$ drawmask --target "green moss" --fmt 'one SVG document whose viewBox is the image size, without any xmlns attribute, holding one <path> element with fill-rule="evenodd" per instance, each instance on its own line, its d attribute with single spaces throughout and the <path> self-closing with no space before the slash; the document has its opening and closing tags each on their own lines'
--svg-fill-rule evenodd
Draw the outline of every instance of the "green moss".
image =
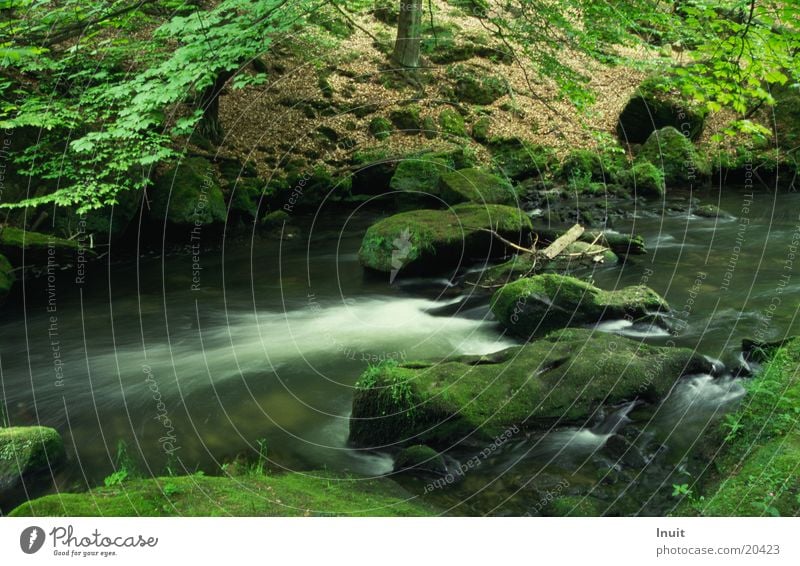
<svg viewBox="0 0 800 566">
<path fill-rule="evenodd" d="M 386 118 L 382 117 L 374 117 L 369 124 L 369 132 L 376 138 L 380 140 L 388 138 L 393 130 L 392 122 Z"/>
<path fill-rule="evenodd" d="M 36 426 L 30 427 L 20 427 L 0 428 L 0 495 L 4 489 L 13 488 L 27 475 L 53 468 L 58 465 L 64 456 L 64 447 L 62 439 L 58 432 L 51 428 Z"/>
<path fill-rule="evenodd" d="M 16 279 L 16 277 L 13 272 L 13 267 L 6 257 L 0 254 L 0 306 L 7 296 Z"/>
<path fill-rule="evenodd" d="M 439 114 L 438 121 L 442 132 L 447 135 L 462 137 L 467 137 L 467 133 L 464 120 L 460 113 L 452 109 L 446 108 Z"/>
<path fill-rule="evenodd" d="M 427 194 L 437 194 L 441 175 L 452 169 L 452 164 L 446 160 L 431 154 L 425 154 L 417 157 L 408 157 L 398 163 L 390 183 L 390 188 L 396 191 L 411 192 L 419 192 Z"/>
<path fill-rule="evenodd" d="M 640 86 L 637 92 L 629 101 L 620 116 L 617 131 L 619 139 L 629 143 L 644 143 L 653 131 L 668 127 L 678 128 L 685 132 L 690 140 L 694 140 L 698 138 L 703 128 L 706 112 L 702 105 L 684 97 L 677 91 L 671 88 L 669 78 L 664 76 L 647 78 Z"/>
<path fill-rule="evenodd" d="M 800 476 L 797 472 L 797 466 L 800 461 L 800 354 L 800 338 L 794 338 L 779 348 L 762 372 L 747 385 L 747 395 L 738 411 L 726 416 L 720 428 L 725 442 L 713 464 L 714 471 L 710 479 L 706 478 L 705 494 L 701 497 L 694 495 L 687 499 L 678 514 L 698 514 L 712 516 L 744 516 L 767 515 L 796 516 L 800 510 Z"/>
<path fill-rule="evenodd" d="M 492 121 L 488 116 L 483 116 L 474 123 L 472 129 L 472 137 L 480 143 L 488 143 L 490 136 Z"/>
<path fill-rule="evenodd" d="M 560 423 L 579 423 L 591 416 L 600 406 L 637 398 L 652 400 L 663 398 L 680 375 L 710 369 L 709 362 L 687 349 L 655 347 L 617 336 L 580 329 L 570 329 L 550 334 L 544 339 L 486 356 L 466 356 L 434 363 L 383 364 L 369 369 L 356 388 L 350 425 L 350 440 L 361 446 L 380 446 L 397 443 L 424 444 L 443 447 L 469 437 L 474 440 L 491 439 L 510 429 L 534 430 Z M 402 389 L 401 396 L 390 392 L 399 385 Z"/>
<path fill-rule="evenodd" d="M 581 177 L 585 176 L 594 181 L 602 181 L 606 180 L 609 174 L 609 167 L 598 153 L 587 150 L 573 150 L 567 156 L 559 168 L 558 175 L 562 180 L 568 181 L 576 177 Z"/>
<path fill-rule="evenodd" d="M 411 134 L 415 134 L 419 132 L 421 124 L 421 119 L 420 117 L 421 111 L 418 105 L 409 105 L 393 110 L 390 114 L 390 119 L 396 128 L 404 133 Z"/>
<path fill-rule="evenodd" d="M 625 316 L 642 316 L 650 312 L 669 309 L 666 301 L 648 287 L 634 286 L 612 291 L 605 291 L 588 283 L 572 277 L 554 274 L 543 274 L 517 280 L 507 284 L 494 294 L 491 305 L 492 311 L 509 332 L 526 338 L 537 333 L 541 334 L 557 328 L 594 323 L 606 318 L 621 318 Z"/>
<path fill-rule="evenodd" d="M 20 266 L 24 258 L 26 264 L 45 264 L 51 256 L 57 261 L 73 261 L 82 243 L 77 240 L 69 240 L 57 237 L 53 235 L 34 232 L 10 226 L 0 227 L 0 254 L 7 256 L 9 260 Z M 92 250 L 84 248 L 87 257 L 95 255 Z M 83 245 L 88 247 L 89 241 L 84 241 Z"/>
<path fill-rule="evenodd" d="M 254 474 L 231 477 L 188 476 L 145 479 L 125 482 L 117 486 L 99 488 L 87 493 L 50 495 L 24 504 L 11 511 L 12 516 L 247 516 L 424 516 L 435 514 L 431 508 L 420 503 L 391 481 L 384 479 L 367 480 L 328 472 L 298 472 L 263 476 Z"/>
<path fill-rule="evenodd" d="M 454 81 L 454 95 L 459 101 L 472 104 L 487 105 L 491 104 L 508 92 L 508 83 L 502 78 L 491 74 L 487 74 L 485 70 L 469 67 L 465 65 L 456 65 L 448 69 L 448 77 Z"/>
<path fill-rule="evenodd" d="M 478 168 L 470 168 L 444 173 L 440 180 L 442 199 L 451 204 L 466 201 L 478 203 L 499 204 L 515 204 L 517 200 L 516 194 L 509 181 Z"/>
<path fill-rule="evenodd" d="M 675 128 L 667 127 L 652 133 L 643 146 L 637 157 L 637 161 L 648 161 L 663 171 L 666 186 L 684 186 L 698 181 L 709 173 L 707 164 L 702 161 L 691 142 Z"/>
<path fill-rule="evenodd" d="M 198 157 L 183 159 L 180 164 L 170 168 L 157 178 L 152 193 L 151 214 L 154 218 L 178 225 L 206 225 L 225 221 L 227 211 L 222 192 L 212 165 L 208 160 Z"/>
<path fill-rule="evenodd" d="M 425 445 L 412 445 L 402 450 L 395 459 L 394 470 L 399 471 L 413 470 L 416 472 L 431 473 L 441 475 L 447 474 L 447 467 L 442 456 L 435 450 Z"/>
<path fill-rule="evenodd" d="M 277 210 L 265 214 L 261 220 L 262 227 L 270 229 L 279 228 L 285 223 L 289 222 L 291 220 L 291 216 L 284 210 Z"/>
<path fill-rule="evenodd" d="M 539 176 L 548 170 L 554 159 L 553 151 L 517 138 L 494 138 L 489 144 L 489 148 L 495 166 L 502 175 L 511 179 L 520 180 Z"/>
<path fill-rule="evenodd" d="M 255 178 L 243 178 L 238 180 L 233 187 L 230 199 L 230 211 L 242 217 L 246 217 L 252 219 L 257 217 L 262 194 L 267 195 L 264 190 L 265 183 L 259 179 Z"/>
<path fill-rule="evenodd" d="M 629 169 L 621 171 L 617 176 L 617 181 L 624 187 L 630 190 L 633 194 L 652 197 L 662 197 L 665 193 L 665 181 L 663 171 L 648 161 L 638 161 Z"/>
<path fill-rule="evenodd" d="M 409 272 L 417 270 L 442 270 L 458 264 L 465 257 L 502 253 L 503 249 L 483 228 L 493 229 L 511 240 L 517 240 L 532 229 L 530 218 L 522 211 L 516 208 L 499 205 L 459 204 L 448 210 L 419 210 L 398 214 L 380 221 L 368 228 L 358 254 L 363 266 L 379 271 L 389 273 L 393 270 L 403 269 Z"/>
<path fill-rule="evenodd" d="M 423 118 L 422 125 L 423 135 L 428 139 L 433 139 L 437 137 L 439 133 L 439 129 L 436 122 L 432 116 L 427 116 Z"/>
<path fill-rule="evenodd" d="M 129 225 L 140 209 L 142 191 L 127 190 L 117 195 L 117 204 L 112 207 L 108 206 L 87 212 L 82 216 L 77 214 L 74 208 L 57 207 L 53 215 L 53 232 L 58 236 L 66 238 L 73 237 L 80 232 L 87 236 L 91 235 L 94 242 L 99 244 L 106 243 L 119 237 L 125 232 Z"/>
</svg>

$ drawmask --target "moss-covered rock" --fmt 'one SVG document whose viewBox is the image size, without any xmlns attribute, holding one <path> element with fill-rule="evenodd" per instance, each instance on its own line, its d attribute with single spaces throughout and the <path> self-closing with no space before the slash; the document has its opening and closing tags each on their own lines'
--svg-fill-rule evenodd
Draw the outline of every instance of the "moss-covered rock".
<svg viewBox="0 0 800 566">
<path fill-rule="evenodd" d="M 663 171 L 666 187 L 683 186 L 696 182 L 708 174 L 708 167 L 701 159 L 690 140 L 673 127 L 669 126 L 652 133 L 643 146 L 637 157 L 637 161 L 648 161 Z"/>
<path fill-rule="evenodd" d="M 702 131 L 706 113 L 702 106 L 681 96 L 679 92 L 670 88 L 668 81 L 661 77 L 654 77 L 643 82 L 636 93 L 627 103 L 620 116 L 617 128 L 618 139 L 628 143 L 643 143 L 655 131 L 669 126 L 686 132 L 689 139 L 696 140 Z"/>
<path fill-rule="evenodd" d="M 383 117 L 374 117 L 369 124 L 369 132 L 376 138 L 380 140 L 388 138 L 391 134 L 393 130 L 392 122 L 388 119 Z"/>
<path fill-rule="evenodd" d="M 470 168 L 444 173 L 440 179 L 440 193 L 444 201 L 451 204 L 467 201 L 478 203 L 495 204 L 515 204 L 517 200 L 516 193 L 508 181 L 484 170 L 479 168 Z"/>
<path fill-rule="evenodd" d="M 227 210 L 222 191 L 216 177 L 215 170 L 209 161 L 200 157 L 193 157 L 182 160 L 177 166 L 171 167 L 156 178 L 152 193 L 151 216 L 155 219 L 175 225 L 206 225 L 225 222 Z"/>
<path fill-rule="evenodd" d="M 12 511 L 11 516 L 101 516 L 105 517 L 154 516 L 426 516 L 435 514 L 434 510 L 413 497 L 389 479 L 365 479 L 326 472 L 297 472 L 271 475 L 250 474 L 231 477 L 218 477 L 199 475 L 132 480 L 117 486 L 97 488 L 86 493 L 49 495 L 23 504 Z"/>
<path fill-rule="evenodd" d="M 6 257 L 0 254 L 0 305 L 2 305 L 16 280 L 16 277 L 13 271 L 13 267 Z"/>
<path fill-rule="evenodd" d="M 575 178 L 585 178 L 592 181 L 601 182 L 608 180 L 611 174 L 612 166 L 611 160 L 593 151 L 580 149 L 571 151 L 566 157 L 560 166 L 558 172 L 558 177 L 565 181 L 569 181 Z"/>
<path fill-rule="evenodd" d="M 569 245 L 564 252 L 551 261 L 545 261 L 530 254 L 519 254 L 507 261 L 492 267 L 483 272 L 472 274 L 467 281 L 487 287 L 497 287 L 521 278 L 547 272 L 566 273 L 583 268 L 589 268 L 599 263 L 613 265 L 619 262 L 618 256 L 611 250 L 602 246 L 581 241 L 577 241 Z"/>
<path fill-rule="evenodd" d="M 142 195 L 141 191 L 126 190 L 117 195 L 117 204 L 78 214 L 75 208 L 57 208 L 53 214 L 52 222 L 53 232 L 56 236 L 67 238 L 79 236 L 91 237 L 95 244 L 104 244 L 117 239 L 124 234 L 131 222 L 140 210 Z"/>
<path fill-rule="evenodd" d="M 364 266 L 373 270 L 388 273 L 402 271 L 407 274 L 446 270 L 469 260 L 499 256 L 505 253 L 504 246 L 483 229 L 492 229 L 514 242 L 521 241 L 532 229 L 531 221 L 524 212 L 516 208 L 500 205 L 459 204 L 447 210 L 419 210 L 398 214 L 380 221 L 370 227 L 365 234 L 359 253 L 359 259 Z"/>
<path fill-rule="evenodd" d="M 443 456 L 433 449 L 425 445 L 413 445 L 403 449 L 395 458 L 394 467 L 394 472 L 412 471 L 416 473 L 422 473 L 434 475 L 443 475 L 447 474 L 447 466 Z"/>
<path fill-rule="evenodd" d="M 63 441 L 58 432 L 51 428 L 36 426 L 29 427 L 18 427 L 0 428 L 0 499 L 6 493 L 38 473 L 54 469 L 60 464 L 65 454 Z"/>
<path fill-rule="evenodd" d="M 438 195 L 441 176 L 452 169 L 452 163 L 435 154 L 423 154 L 423 155 L 408 157 L 398 163 L 389 185 L 392 190 L 413 193 L 422 193 L 426 195 Z"/>
<path fill-rule="evenodd" d="M 412 104 L 393 110 L 389 115 L 390 120 L 395 127 L 402 132 L 408 134 L 418 134 L 421 126 L 421 111 L 418 105 Z"/>
<path fill-rule="evenodd" d="M 449 108 L 446 108 L 439 114 L 438 121 L 442 133 L 445 135 L 461 137 L 467 137 L 467 133 L 464 119 L 459 112 Z"/>
<path fill-rule="evenodd" d="M 494 165 L 502 175 L 515 180 L 520 180 L 539 176 L 548 170 L 554 159 L 554 154 L 550 149 L 535 145 L 517 138 L 498 138 L 490 140 L 489 147 Z"/>
<path fill-rule="evenodd" d="M 55 261 L 73 261 L 81 248 L 81 242 L 76 240 L 69 240 L 57 237 L 53 235 L 34 232 L 10 226 L 0 227 L 0 253 L 4 255 L 15 264 L 19 265 L 23 264 L 23 256 L 26 265 L 37 264 L 46 264 L 49 257 L 55 258 Z M 89 256 L 95 253 L 86 248 L 85 253 Z M 85 241 L 84 247 L 89 245 Z"/>
<path fill-rule="evenodd" d="M 731 516 L 797 516 L 800 511 L 800 477 L 797 466 L 800 461 L 800 431 L 797 426 L 797 409 L 800 404 L 800 338 L 792 338 L 781 345 L 761 372 L 746 385 L 747 395 L 736 412 L 727 416 L 718 427 L 719 446 L 712 448 L 714 457 L 705 476 L 693 485 L 692 496 L 684 499 L 676 514 L 682 515 Z"/>
<path fill-rule="evenodd" d="M 554 497 L 552 501 L 546 506 L 543 514 L 547 516 L 562 517 L 597 517 L 602 515 L 602 510 L 608 506 L 596 498 L 591 496 L 584 496 L 564 495 Z"/>
<path fill-rule="evenodd" d="M 259 179 L 255 178 L 241 178 L 231 188 L 231 193 L 229 199 L 229 205 L 231 216 L 249 220 L 257 218 L 262 198 L 262 196 L 266 197 L 265 189 L 266 183 Z"/>
<path fill-rule="evenodd" d="M 487 105 L 491 104 L 508 92 L 508 84 L 503 78 L 488 73 L 483 69 L 470 67 L 466 65 L 455 65 L 448 70 L 448 77 L 454 81 L 454 95 L 459 101 L 472 104 Z"/>
<path fill-rule="evenodd" d="M 526 338 L 555 329 L 599 322 L 604 319 L 643 316 L 651 312 L 670 310 L 664 299 L 648 287 L 634 286 L 612 291 L 605 291 L 573 277 L 554 274 L 543 274 L 507 283 L 493 295 L 491 307 L 493 313 L 510 333 Z"/>
<path fill-rule="evenodd" d="M 712 364 L 688 349 L 655 347 L 617 336 L 580 329 L 569 329 L 553 333 L 540 340 L 484 356 L 465 356 L 438 362 L 388 362 L 368 368 L 357 384 L 350 423 L 350 438 L 356 445 L 375 447 L 396 444 L 424 444 L 443 447 L 465 440 L 486 441 L 516 427 L 523 431 L 570 423 L 585 424 L 603 405 L 638 399 L 653 401 L 663 398 L 680 376 L 710 370 Z"/>
<path fill-rule="evenodd" d="M 487 116 L 483 116 L 474 122 L 472 129 L 472 136 L 477 142 L 485 144 L 490 141 L 492 121 L 491 118 Z"/>
<path fill-rule="evenodd" d="M 649 197 L 662 197 L 665 193 L 665 181 L 663 171 L 648 161 L 637 161 L 631 168 L 620 171 L 617 175 L 616 179 L 618 183 L 628 189 L 634 194 Z"/>
<path fill-rule="evenodd" d="M 262 217 L 261 222 L 262 227 L 269 229 L 281 228 L 283 225 L 291 220 L 291 216 L 284 210 L 275 210 L 277 211 L 268 212 Z"/>
</svg>

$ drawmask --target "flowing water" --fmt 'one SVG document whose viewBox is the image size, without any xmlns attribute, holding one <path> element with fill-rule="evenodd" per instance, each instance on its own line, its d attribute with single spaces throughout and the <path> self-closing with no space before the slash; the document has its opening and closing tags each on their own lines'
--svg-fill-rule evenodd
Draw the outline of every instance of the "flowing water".
<svg viewBox="0 0 800 566">
<path fill-rule="evenodd" d="M 5 306 L 0 331 L 0 367 L 4 412 L 12 425 L 41 424 L 55 427 L 65 436 L 70 463 L 56 475 L 59 489 L 78 489 L 97 484 L 113 471 L 120 440 L 144 474 L 163 474 L 166 468 L 217 473 L 222 464 L 242 454 L 253 455 L 265 439 L 271 467 L 293 470 L 331 469 L 370 477 L 391 472 L 392 455 L 347 447 L 348 419 L 354 383 L 367 365 L 383 359 L 417 359 L 492 352 L 513 345 L 490 318 L 485 297 L 459 302 L 473 291 L 456 286 L 446 278 L 409 280 L 365 276 L 356 258 L 361 236 L 378 214 L 361 210 L 357 213 L 294 219 L 300 234 L 286 239 L 203 233 L 196 248 L 187 230 L 186 247 L 131 257 L 112 248 L 104 259 L 87 265 L 85 277 L 76 279 L 77 265 L 27 276 Z M 687 346 L 730 367 L 736 366 L 742 338 L 779 339 L 796 331 L 796 294 L 800 278 L 792 275 L 800 195 L 759 193 L 754 200 L 731 188 L 718 203 L 731 217 L 708 219 L 679 212 L 633 211 L 613 229 L 643 234 L 651 253 L 631 258 L 622 266 L 598 266 L 591 275 L 598 286 L 609 289 L 642 282 L 664 295 L 676 310 L 671 333 L 612 320 L 598 328 L 659 344 Z M 613 408 L 591 428 L 554 430 L 548 434 L 510 437 L 467 473 L 432 489 L 424 478 L 403 479 L 410 490 L 426 490 L 435 502 L 454 513 L 538 514 L 558 495 L 597 493 L 613 512 L 653 514 L 669 509 L 671 485 L 687 481 L 692 455 L 714 421 L 743 395 L 742 383 L 721 370 L 722 377 L 699 375 L 684 379 L 667 401 L 656 407 L 633 404 Z M 466 448 L 449 456 L 452 466 L 471 455 Z"/>
</svg>

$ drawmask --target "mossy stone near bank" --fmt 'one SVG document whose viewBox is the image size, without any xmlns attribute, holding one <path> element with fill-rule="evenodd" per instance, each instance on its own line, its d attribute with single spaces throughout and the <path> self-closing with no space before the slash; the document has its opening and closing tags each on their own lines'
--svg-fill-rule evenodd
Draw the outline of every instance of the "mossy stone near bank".
<svg viewBox="0 0 800 566">
<path fill-rule="evenodd" d="M 13 271 L 13 267 L 6 257 L 0 254 L 0 305 L 2 305 L 16 280 L 16 277 Z"/>
<path fill-rule="evenodd" d="M 11 517 L 42 516 L 58 517 L 81 516 L 119 517 L 130 516 L 421 516 L 436 515 L 434 509 L 414 499 L 395 483 L 387 479 L 363 479 L 325 472 L 296 472 L 271 475 L 252 474 L 230 477 L 215 477 L 199 475 L 157 478 L 128 481 L 117 486 L 97 488 L 85 493 L 65 493 L 47 496 L 25 503 L 12 511 Z"/>
<path fill-rule="evenodd" d="M 710 370 L 712 364 L 688 349 L 657 347 L 614 335 L 579 329 L 568 329 L 555 332 L 540 340 L 484 356 L 464 356 L 437 362 L 388 362 L 368 368 L 357 383 L 350 424 L 350 440 L 359 446 L 370 447 L 421 443 L 444 448 L 456 442 L 490 440 L 510 429 L 535 430 L 559 424 L 586 424 L 601 407 L 635 399 L 655 401 L 666 395 L 680 376 Z"/>
<path fill-rule="evenodd" d="M 645 160 L 636 162 L 630 169 L 621 170 L 617 175 L 617 182 L 621 185 L 629 190 L 632 195 L 658 198 L 664 196 L 666 189 L 664 173 L 661 169 L 650 162 Z"/>
<path fill-rule="evenodd" d="M 491 305 L 492 312 L 510 333 L 525 338 L 559 328 L 595 323 L 608 318 L 640 317 L 653 312 L 670 310 L 665 300 L 646 286 L 633 286 L 611 291 L 606 291 L 573 277 L 555 274 L 543 274 L 537 276 L 519 279 L 505 285 L 494 294 Z"/>
<path fill-rule="evenodd" d="M 156 178 L 152 192 L 151 215 L 154 219 L 176 225 L 190 226 L 199 225 L 207 225 L 225 222 L 227 208 L 213 165 L 206 159 L 199 157 L 193 157 L 182 160 L 178 165 L 169 168 Z"/>
<path fill-rule="evenodd" d="M 439 272 L 456 266 L 467 261 L 478 261 L 505 254 L 505 247 L 485 230 L 493 230 L 514 242 L 521 242 L 532 230 L 530 218 L 522 211 L 517 208 L 501 205 L 460 204 L 446 210 L 418 210 L 398 214 L 377 222 L 368 229 L 363 239 L 358 255 L 362 265 L 375 271 L 388 273 L 401 271 L 405 274 Z"/>
<path fill-rule="evenodd" d="M 637 161 L 648 161 L 663 171 L 664 178 L 667 188 L 676 186 L 680 187 L 695 184 L 709 173 L 708 167 L 701 159 L 690 140 L 673 127 L 666 127 L 652 133 L 643 146 L 637 157 Z"/>
<path fill-rule="evenodd" d="M 77 254 L 82 252 L 88 255 L 94 255 L 93 251 L 88 248 L 89 243 L 81 240 L 69 240 L 48 234 L 44 234 L 10 226 L 0 227 L 0 252 L 16 265 L 21 265 L 23 261 L 27 265 L 37 264 L 42 265 L 46 264 L 49 257 L 58 262 L 63 261 L 74 261 Z"/>
<path fill-rule="evenodd" d="M 26 481 L 30 476 L 56 468 L 64 458 L 65 453 L 63 441 L 59 433 L 52 428 L 37 426 L 17 427 L 0 428 L 0 499 L 7 490 L 14 489 L 20 484 Z"/>
</svg>

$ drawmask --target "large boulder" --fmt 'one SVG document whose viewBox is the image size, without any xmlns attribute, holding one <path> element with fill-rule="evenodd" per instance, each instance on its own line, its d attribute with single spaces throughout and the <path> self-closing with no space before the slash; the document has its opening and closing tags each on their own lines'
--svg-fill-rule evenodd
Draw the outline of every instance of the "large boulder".
<svg viewBox="0 0 800 566">
<path fill-rule="evenodd" d="M 234 476 L 214 477 L 200 474 L 131 480 L 116 486 L 96 488 L 84 493 L 61 493 L 27 501 L 9 514 L 16 517 L 35 516 L 93 516 L 116 517 L 145 516 L 194 516 L 205 517 L 222 514 L 230 516 L 427 516 L 437 514 L 434 508 L 414 497 L 393 481 L 385 478 L 368 479 L 322 471 L 305 471 L 301 473 L 265 474 L 250 473 Z"/>
<path fill-rule="evenodd" d="M 65 454 L 63 441 L 58 432 L 51 428 L 36 426 L 29 427 L 18 427 L 0 428 L 0 499 L 38 473 L 47 472 L 60 464 Z"/>
<path fill-rule="evenodd" d="M 447 447 L 456 442 L 473 440 L 481 443 L 513 430 L 525 431 L 548 428 L 557 424 L 587 424 L 602 406 L 634 400 L 656 401 L 666 396 L 680 376 L 711 371 L 711 363 L 689 349 L 657 347 L 614 335 L 579 329 L 566 329 L 551 334 L 540 340 L 484 356 L 464 356 L 441 362 L 388 362 L 368 368 L 357 383 L 350 423 L 350 440 L 358 446 L 367 447 L 424 443 L 435 447 Z"/>
<path fill-rule="evenodd" d="M 0 252 L 9 258 L 15 265 L 22 265 L 24 259 L 25 265 L 38 264 L 46 264 L 50 258 L 57 262 L 75 261 L 78 254 L 94 255 L 93 251 L 86 249 L 88 242 L 76 240 L 69 240 L 46 234 L 31 231 L 11 226 L 0 227 Z"/>
<path fill-rule="evenodd" d="M 696 182 L 702 177 L 708 174 L 707 167 L 702 161 L 690 140 L 673 127 L 669 126 L 653 132 L 642 147 L 640 152 L 637 156 L 637 161 L 648 161 L 663 171 L 665 183 L 668 188 L 674 186 L 686 186 Z"/>
<path fill-rule="evenodd" d="M 468 168 L 443 174 L 440 179 L 440 194 L 444 201 L 451 204 L 467 201 L 490 204 L 515 204 L 518 200 L 512 186 L 507 180 L 479 168 Z"/>
<path fill-rule="evenodd" d="M 702 131 L 706 114 L 702 106 L 682 97 L 678 91 L 669 88 L 666 81 L 660 78 L 654 78 L 645 81 L 627 103 L 620 116 L 617 128 L 617 134 L 620 140 L 627 143 L 644 143 L 653 132 L 668 126 L 686 131 L 690 140 L 696 140 Z"/>
<path fill-rule="evenodd" d="M 654 312 L 670 310 L 665 300 L 646 286 L 634 286 L 612 291 L 606 291 L 573 277 L 554 274 L 543 274 L 517 280 L 505 285 L 494 294 L 491 305 L 492 312 L 510 333 L 526 338 L 555 329 L 599 322 L 604 319 L 628 317 L 641 317 Z"/>
<path fill-rule="evenodd" d="M 512 242 L 523 242 L 532 229 L 530 218 L 522 211 L 513 207 L 496 205 L 460 204 L 446 210 L 418 210 L 398 214 L 382 220 L 371 226 L 365 234 L 359 253 L 359 258 L 363 266 L 376 271 L 397 274 L 401 269 L 404 274 L 442 271 L 459 265 L 468 260 L 484 260 L 501 256 L 507 252 L 504 246 L 486 230 L 493 230 Z"/>
<path fill-rule="evenodd" d="M 152 192 L 151 215 L 155 219 L 182 226 L 208 225 L 225 222 L 227 209 L 222 191 L 218 182 L 215 169 L 209 161 L 200 157 L 191 157 L 183 160 L 177 165 L 169 168 L 156 178 Z"/>
</svg>

